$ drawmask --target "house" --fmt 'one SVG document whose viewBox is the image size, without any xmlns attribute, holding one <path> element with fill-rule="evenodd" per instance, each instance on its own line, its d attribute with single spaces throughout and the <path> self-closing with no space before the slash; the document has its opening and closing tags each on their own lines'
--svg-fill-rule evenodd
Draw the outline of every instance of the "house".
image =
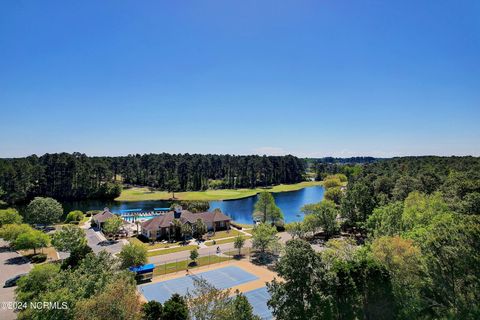
<svg viewBox="0 0 480 320">
<path fill-rule="evenodd" d="M 179 221 L 181 225 L 189 223 L 194 228 L 197 220 L 200 219 L 205 223 L 208 231 L 215 231 L 229 229 L 231 219 L 220 211 L 218 210 L 211 212 L 193 213 L 187 210 L 182 210 L 181 206 L 174 209 L 174 211 L 170 211 L 146 221 L 141 224 L 141 231 L 142 235 L 149 239 L 154 240 L 163 238 L 166 239 L 171 235 L 175 234 L 175 228 L 174 221 L 175 219 Z"/>
<path fill-rule="evenodd" d="M 109 208 L 104 208 L 103 212 L 97 214 L 92 217 L 92 219 L 97 226 L 101 229 L 106 220 L 115 216 L 114 214 L 110 212 Z"/>
</svg>

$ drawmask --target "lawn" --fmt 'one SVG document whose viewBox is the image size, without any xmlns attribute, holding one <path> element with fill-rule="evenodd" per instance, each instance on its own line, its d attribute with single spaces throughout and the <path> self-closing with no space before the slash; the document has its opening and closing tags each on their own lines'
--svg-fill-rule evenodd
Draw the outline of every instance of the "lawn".
<svg viewBox="0 0 480 320">
<path fill-rule="evenodd" d="M 148 257 L 154 256 L 167 254 L 177 252 L 195 249 L 195 248 L 198 249 L 199 247 L 195 245 L 185 245 L 187 246 L 182 246 L 165 249 L 162 250 L 148 251 L 147 254 Z"/>
<path fill-rule="evenodd" d="M 154 276 L 158 276 L 170 273 L 174 273 L 174 272 L 186 270 L 187 268 L 191 269 L 203 266 L 205 266 L 221 262 L 227 261 L 233 259 L 230 257 L 221 257 L 214 255 L 209 256 L 201 257 L 197 259 L 197 264 L 193 266 L 193 265 L 188 266 L 192 261 L 190 260 L 186 260 L 158 265 L 154 268 Z"/>
<path fill-rule="evenodd" d="M 216 240 L 214 245 L 213 241 L 206 241 L 205 244 L 206 246 L 210 246 L 222 244 L 234 242 L 235 240 L 235 238 L 226 238 L 228 239 Z M 251 236 L 242 236 L 243 239 L 247 239 L 251 238 Z"/>
<path fill-rule="evenodd" d="M 164 243 L 158 243 L 152 244 L 143 242 L 137 238 L 135 237 L 133 237 L 128 239 L 128 241 L 132 244 L 136 244 L 144 246 L 147 250 L 157 249 L 164 248 L 168 248 L 174 246 L 180 245 L 181 243 L 182 242 Z"/>
<path fill-rule="evenodd" d="M 208 238 L 206 234 L 204 237 L 205 239 L 210 240 L 214 240 L 229 237 L 234 237 L 240 234 L 244 234 L 234 229 L 229 229 L 231 230 L 219 231 L 215 232 L 214 236 Z"/>
<path fill-rule="evenodd" d="M 313 181 L 306 181 L 295 184 L 279 185 L 264 189 L 263 188 L 249 189 L 232 189 L 210 190 L 203 191 L 181 192 L 175 193 L 175 198 L 179 200 L 229 200 L 249 197 L 266 190 L 270 192 L 278 192 L 295 191 L 307 187 L 321 185 L 323 182 Z M 128 189 L 124 189 L 119 197 L 114 200 L 119 201 L 135 201 L 158 200 L 169 200 L 173 194 L 165 191 L 151 191 L 147 188 L 130 188 Z"/>
</svg>

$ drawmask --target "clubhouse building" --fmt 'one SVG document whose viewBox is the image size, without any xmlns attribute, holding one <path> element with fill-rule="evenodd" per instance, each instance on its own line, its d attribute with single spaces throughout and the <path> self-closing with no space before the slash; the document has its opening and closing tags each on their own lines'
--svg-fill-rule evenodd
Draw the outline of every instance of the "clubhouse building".
<svg viewBox="0 0 480 320">
<path fill-rule="evenodd" d="M 170 211 L 155 217 L 142 223 L 141 226 L 141 234 L 145 237 L 151 240 L 164 239 L 168 239 L 170 234 L 171 235 L 175 233 L 175 228 L 174 221 L 175 219 L 179 221 L 181 225 L 190 224 L 194 230 L 195 224 L 199 219 L 205 223 L 208 231 L 216 231 L 229 229 L 231 219 L 219 210 L 211 212 L 193 213 L 187 210 L 182 210 L 181 206 L 174 209 L 174 211 Z"/>
</svg>

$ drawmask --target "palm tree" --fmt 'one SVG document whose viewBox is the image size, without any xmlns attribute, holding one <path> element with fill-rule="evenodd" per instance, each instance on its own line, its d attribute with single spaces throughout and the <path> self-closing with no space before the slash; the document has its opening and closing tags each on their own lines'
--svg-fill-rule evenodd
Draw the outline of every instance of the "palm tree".
<svg viewBox="0 0 480 320">
<path fill-rule="evenodd" d="M 181 221 L 178 219 L 173 219 L 172 224 L 175 230 L 175 235 L 176 239 L 180 238 L 182 225 Z"/>
<path fill-rule="evenodd" d="M 193 230 L 192 226 L 188 223 L 186 223 L 181 226 L 181 232 L 184 238 L 184 242 L 186 242 L 186 239 L 187 235 L 191 235 Z"/>
</svg>

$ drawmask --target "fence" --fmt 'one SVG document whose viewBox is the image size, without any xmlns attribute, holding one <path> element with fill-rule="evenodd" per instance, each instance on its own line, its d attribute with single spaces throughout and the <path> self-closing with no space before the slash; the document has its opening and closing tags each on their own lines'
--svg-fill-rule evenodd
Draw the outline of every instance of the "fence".
<svg viewBox="0 0 480 320">
<path fill-rule="evenodd" d="M 188 269 L 194 269 L 207 268 L 211 265 L 234 260 L 236 258 L 238 258 L 238 250 L 231 250 L 218 255 L 213 253 L 205 255 L 200 256 L 196 259 L 195 263 L 189 259 L 176 259 L 170 260 L 160 263 L 155 264 L 154 276 L 157 276 L 185 271 Z M 242 258 L 246 258 L 250 259 L 251 255 L 251 248 L 242 248 L 241 253 Z"/>
</svg>

